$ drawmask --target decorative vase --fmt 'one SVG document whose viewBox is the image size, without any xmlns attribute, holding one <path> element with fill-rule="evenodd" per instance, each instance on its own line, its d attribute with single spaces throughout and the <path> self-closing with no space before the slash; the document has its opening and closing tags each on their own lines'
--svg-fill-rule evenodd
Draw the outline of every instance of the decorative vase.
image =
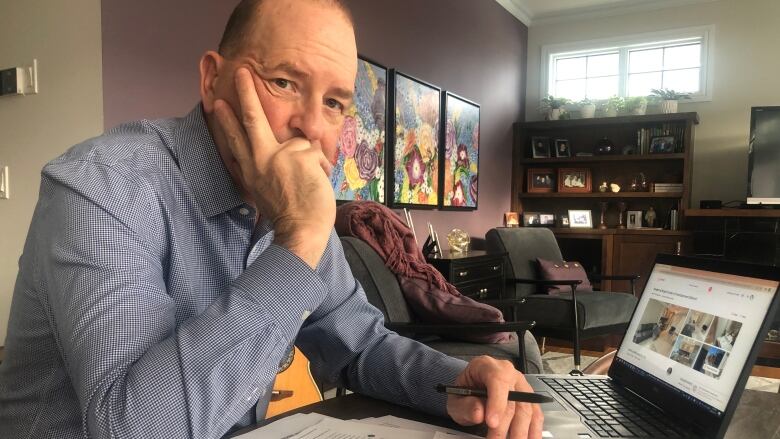
<svg viewBox="0 0 780 439">
<path fill-rule="evenodd" d="M 600 218 L 599 229 L 606 229 L 608 228 L 606 222 L 606 213 L 608 206 L 608 202 L 604 201 L 600 201 L 602 202 L 599 202 L 600 208 Z"/>
<path fill-rule="evenodd" d="M 620 229 L 625 229 L 626 227 L 623 221 L 623 218 L 627 208 L 627 204 L 625 202 L 621 202 L 618 204 L 619 210 L 618 223 L 617 228 Z"/>
<path fill-rule="evenodd" d="M 580 112 L 581 118 L 586 119 L 594 118 L 595 114 L 596 108 L 595 104 L 587 104 L 589 105 L 584 105 L 580 107 Z"/>
<path fill-rule="evenodd" d="M 608 117 L 616 117 L 618 113 L 617 109 L 615 108 L 608 107 L 604 110 L 605 112 L 605 116 Z"/>
<path fill-rule="evenodd" d="M 661 107 L 662 113 L 666 114 L 677 113 L 678 109 L 678 101 L 676 100 L 663 100 L 661 103 Z"/>
<path fill-rule="evenodd" d="M 554 109 L 550 109 L 548 113 L 548 120 L 559 120 L 562 112 L 562 108 L 556 108 Z"/>
<path fill-rule="evenodd" d="M 647 104 L 645 101 L 643 104 L 633 108 L 631 111 L 632 116 L 633 115 L 645 115 L 646 113 L 647 108 Z"/>
</svg>

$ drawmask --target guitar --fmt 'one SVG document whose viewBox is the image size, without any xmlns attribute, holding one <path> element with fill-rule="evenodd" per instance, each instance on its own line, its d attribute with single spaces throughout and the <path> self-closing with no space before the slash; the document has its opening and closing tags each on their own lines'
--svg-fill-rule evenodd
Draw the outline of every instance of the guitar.
<svg viewBox="0 0 780 439">
<path fill-rule="evenodd" d="M 291 410 L 310 404 L 322 401 L 322 396 L 311 374 L 309 361 L 298 348 L 294 347 L 281 367 L 281 371 L 277 374 L 274 384 L 271 398 L 265 415 L 266 419 Z"/>
</svg>

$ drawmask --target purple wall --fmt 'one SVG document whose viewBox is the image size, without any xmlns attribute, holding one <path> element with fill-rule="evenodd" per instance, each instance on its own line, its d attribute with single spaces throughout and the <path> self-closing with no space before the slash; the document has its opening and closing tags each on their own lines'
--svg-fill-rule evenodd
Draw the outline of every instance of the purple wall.
<svg viewBox="0 0 780 439">
<path fill-rule="evenodd" d="M 481 105 L 481 136 L 479 210 L 474 212 L 415 211 L 413 216 L 420 236 L 424 236 L 425 222 L 430 221 L 443 239 L 451 228 L 458 227 L 480 238 L 488 229 L 501 224 L 503 214 L 510 206 L 512 123 L 524 119 L 527 28 L 492 0 L 346 0 L 355 15 L 358 49 L 362 55 L 470 99 Z M 107 128 L 128 120 L 185 114 L 198 100 L 198 60 L 203 51 L 215 48 L 229 13 L 236 1 L 193 0 L 172 2 L 102 0 L 105 124 Z"/>
</svg>

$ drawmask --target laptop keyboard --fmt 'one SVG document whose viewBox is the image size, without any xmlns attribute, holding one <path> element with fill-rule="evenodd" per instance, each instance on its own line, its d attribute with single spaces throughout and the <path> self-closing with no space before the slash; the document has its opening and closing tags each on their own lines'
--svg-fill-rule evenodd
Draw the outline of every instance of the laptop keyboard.
<svg viewBox="0 0 780 439">
<path fill-rule="evenodd" d="M 680 430 L 665 422 L 666 416 L 657 409 L 634 395 L 624 391 L 618 391 L 612 382 L 608 380 L 594 379 L 540 378 L 544 382 L 558 393 L 571 404 L 584 419 L 584 423 L 601 437 L 638 438 L 677 438 L 686 437 Z"/>
</svg>

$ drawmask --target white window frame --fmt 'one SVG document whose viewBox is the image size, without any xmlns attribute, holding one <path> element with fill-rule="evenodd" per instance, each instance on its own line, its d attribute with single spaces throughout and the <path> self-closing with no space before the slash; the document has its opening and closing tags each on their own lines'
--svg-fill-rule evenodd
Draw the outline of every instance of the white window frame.
<svg viewBox="0 0 780 439">
<path fill-rule="evenodd" d="M 546 45 L 542 46 L 540 84 L 540 96 L 547 96 L 553 85 L 556 60 L 562 58 L 596 55 L 611 51 L 619 53 L 619 96 L 627 97 L 628 65 L 629 51 L 640 49 L 650 49 L 664 47 L 671 45 L 683 45 L 687 42 L 701 42 L 700 85 L 700 92 L 691 95 L 691 100 L 685 102 L 703 102 L 712 101 L 713 97 L 713 54 L 714 48 L 715 26 L 711 25 L 668 30 L 611 38 L 569 43 Z"/>
</svg>

